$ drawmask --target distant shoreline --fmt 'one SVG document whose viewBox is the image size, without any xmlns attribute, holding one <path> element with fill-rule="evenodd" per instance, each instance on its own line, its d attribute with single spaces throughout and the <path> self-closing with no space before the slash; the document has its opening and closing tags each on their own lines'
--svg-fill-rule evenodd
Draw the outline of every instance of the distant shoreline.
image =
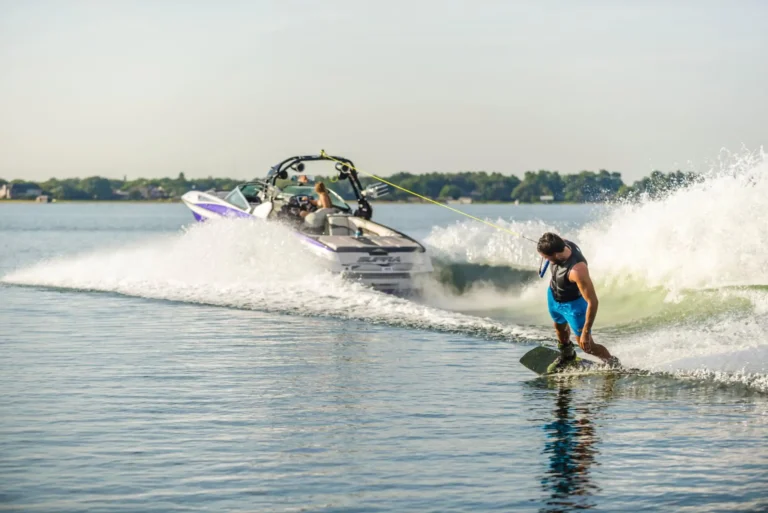
<svg viewBox="0 0 768 513">
<path fill-rule="evenodd" d="M 550 204 L 599 204 L 618 199 L 632 199 L 641 195 L 660 196 L 672 190 L 701 181 L 702 177 L 693 173 L 680 171 L 665 173 L 658 171 L 630 185 L 624 183 L 619 172 L 599 171 L 582 171 L 577 174 L 560 175 L 557 171 L 527 171 L 522 178 L 495 172 L 475 171 L 448 173 L 435 172 L 417 175 L 402 171 L 387 178 L 389 196 L 378 200 L 382 203 L 416 203 L 409 199 L 426 197 L 441 202 L 451 198 L 451 204 Z M 129 181 L 94 176 L 85 178 L 59 179 L 52 178 L 44 182 L 14 180 L 9 182 L 0 178 L 0 198 L 16 198 L 31 199 L 40 196 L 60 201 L 104 201 L 157 203 L 162 202 L 178 202 L 183 195 L 191 191 L 231 191 L 242 182 L 229 178 L 187 179 L 182 172 L 176 178 L 140 179 Z M 329 187 L 342 197 L 354 202 L 355 192 L 349 182 L 315 175 L 315 181 L 331 180 Z M 363 177 L 361 187 L 379 183 Z"/>
</svg>

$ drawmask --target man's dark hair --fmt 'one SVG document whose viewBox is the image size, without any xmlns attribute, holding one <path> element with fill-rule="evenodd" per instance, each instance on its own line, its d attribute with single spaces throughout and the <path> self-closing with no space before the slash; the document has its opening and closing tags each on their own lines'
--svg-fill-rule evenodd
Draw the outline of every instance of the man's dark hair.
<svg viewBox="0 0 768 513">
<path fill-rule="evenodd" d="M 548 232 L 543 234 L 539 240 L 537 246 L 537 250 L 541 253 L 547 256 L 551 256 L 564 250 L 566 246 L 563 239 L 555 233 Z"/>
</svg>

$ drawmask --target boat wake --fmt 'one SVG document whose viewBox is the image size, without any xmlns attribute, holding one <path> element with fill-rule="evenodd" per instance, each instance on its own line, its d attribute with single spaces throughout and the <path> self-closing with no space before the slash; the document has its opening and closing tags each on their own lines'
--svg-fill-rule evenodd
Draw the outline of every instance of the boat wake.
<svg viewBox="0 0 768 513">
<path fill-rule="evenodd" d="M 498 321 L 444 310 L 375 291 L 330 273 L 312 255 L 307 253 L 293 232 L 279 225 L 250 220 L 217 220 L 190 227 L 176 236 L 159 238 L 128 247 L 109 248 L 81 255 L 50 260 L 3 276 L 2 282 L 10 284 L 120 293 L 125 295 L 307 316 L 325 316 L 366 321 L 372 323 L 475 335 L 486 338 L 515 341 L 545 339 L 541 328 L 512 325 Z"/>
<path fill-rule="evenodd" d="M 461 223 L 435 228 L 425 241 L 436 258 L 436 273 L 422 284 L 425 292 L 420 299 L 410 300 L 379 293 L 329 274 L 285 227 L 251 220 L 220 220 L 190 227 L 174 236 L 151 239 L 126 247 L 105 248 L 85 254 L 62 257 L 10 272 L 0 281 L 9 284 L 110 292 L 141 297 L 307 316 L 327 316 L 379 324 L 472 335 L 488 339 L 530 343 L 553 343 L 553 332 L 545 303 L 546 280 L 537 279 L 538 256 L 531 242 L 500 233 L 480 224 Z M 542 221 L 495 221 L 533 238 L 552 229 L 579 243 L 588 258 L 601 301 L 595 336 L 630 367 L 671 375 L 739 384 L 768 393 L 768 256 L 763 247 L 763 234 L 768 223 L 768 168 L 762 154 L 745 157 L 696 184 L 662 198 L 612 206 L 601 218 L 582 226 L 550 225 Z"/>
<path fill-rule="evenodd" d="M 539 225 L 533 233 L 534 223 L 510 223 L 512 229 L 534 238 L 551 229 L 578 243 L 586 254 L 601 302 L 595 337 L 621 358 L 625 365 L 674 376 L 710 379 L 725 383 L 741 383 L 768 393 L 768 278 L 768 255 L 764 248 L 763 237 L 768 221 L 768 164 L 763 153 L 742 155 L 709 172 L 704 180 L 659 199 L 644 198 L 637 202 L 612 205 L 601 218 L 580 227 Z M 466 265 L 508 266 L 508 272 L 534 277 L 539 261 L 531 241 L 511 238 L 474 223 L 463 223 L 447 228 L 436 228 L 425 242 L 454 268 Z M 436 286 L 432 302 L 442 308 L 489 314 L 515 322 L 522 317 L 543 326 L 551 324 L 546 312 L 546 281 L 532 277 L 513 285 L 480 279 L 458 289 L 443 282 Z"/>
</svg>

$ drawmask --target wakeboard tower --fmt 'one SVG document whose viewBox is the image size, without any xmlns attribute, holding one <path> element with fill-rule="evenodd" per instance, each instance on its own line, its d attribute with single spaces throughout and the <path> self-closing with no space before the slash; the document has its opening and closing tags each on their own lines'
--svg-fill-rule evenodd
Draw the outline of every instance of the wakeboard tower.
<svg viewBox="0 0 768 513">
<path fill-rule="evenodd" d="M 278 222 L 291 228 L 303 246 L 303 250 L 317 257 L 317 262 L 331 272 L 383 292 L 406 296 L 419 294 L 422 278 L 433 272 L 431 257 L 425 246 L 412 237 L 372 219 L 373 208 L 369 200 L 376 199 L 388 193 L 388 186 L 383 183 L 374 183 L 364 188 L 352 160 L 344 157 L 328 155 L 324 152 L 319 155 L 304 155 L 290 157 L 271 167 L 265 178 L 241 184 L 221 197 L 213 192 L 189 191 L 181 197 L 198 222 L 219 218 L 241 218 L 267 222 Z M 318 208 L 316 204 L 320 197 L 314 188 L 315 176 L 305 173 L 305 164 L 334 162 L 334 170 L 328 178 L 318 180 L 347 183 L 358 204 L 354 209 L 338 194 L 331 189 L 327 190 L 333 208 Z"/>
</svg>

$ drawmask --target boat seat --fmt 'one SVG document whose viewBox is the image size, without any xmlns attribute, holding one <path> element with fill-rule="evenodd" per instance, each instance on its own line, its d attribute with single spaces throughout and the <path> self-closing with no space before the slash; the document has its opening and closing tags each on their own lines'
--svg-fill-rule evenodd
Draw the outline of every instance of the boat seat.
<svg viewBox="0 0 768 513">
<path fill-rule="evenodd" d="M 337 235 L 346 236 L 355 235 L 355 228 L 351 223 L 348 215 L 330 215 L 326 217 L 328 229 L 327 234 L 333 236 Z"/>
<path fill-rule="evenodd" d="M 331 208 L 321 208 L 307 215 L 304 219 L 304 224 L 313 229 L 321 229 L 325 226 L 326 218 L 331 214 L 335 212 L 335 210 Z"/>
</svg>

